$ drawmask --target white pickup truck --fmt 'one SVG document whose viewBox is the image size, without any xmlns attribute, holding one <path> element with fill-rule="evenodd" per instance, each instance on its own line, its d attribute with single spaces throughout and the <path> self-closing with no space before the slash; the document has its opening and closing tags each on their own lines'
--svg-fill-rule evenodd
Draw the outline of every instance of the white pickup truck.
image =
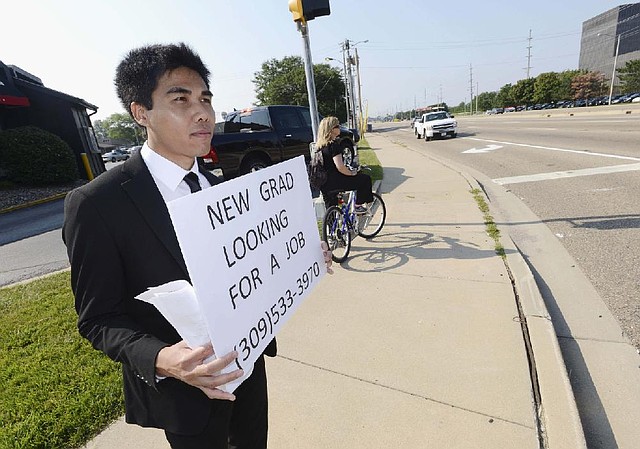
<svg viewBox="0 0 640 449">
<path fill-rule="evenodd" d="M 436 112 L 431 112 L 423 114 L 420 120 L 414 124 L 414 133 L 418 139 L 424 137 L 426 141 L 431 140 L 436 137 L 444 137 L 448 136 L 455 137 L 457 136 L 457 123 L 453 116 L 444 111 L 440 111 Z"/>
</svg>

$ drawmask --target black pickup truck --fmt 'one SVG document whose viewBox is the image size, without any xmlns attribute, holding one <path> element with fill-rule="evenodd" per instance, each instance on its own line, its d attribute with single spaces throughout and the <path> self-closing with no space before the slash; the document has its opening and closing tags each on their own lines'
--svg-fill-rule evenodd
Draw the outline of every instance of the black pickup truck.
<svg viewBox="0 0 640 449">
<path fill-rule="evenodd" d="M 212 140 L 210 153 L 203 157 L 204 166 L 209 170 L 222 169 L 224 179 L 230 179 L 303 154 L 309 161 L 309 145 L 313 140 L 310 111 L 308 107 L 285 105 L 260 106 L 232 112 L 227 115 L 224 122 L 217 122 Z M 341 127 L 340 141 L 343 146 L 343 158 L 348 166 L 357 159 L 357 142 L 359 138 L 356 132 Z"/>
</svg>

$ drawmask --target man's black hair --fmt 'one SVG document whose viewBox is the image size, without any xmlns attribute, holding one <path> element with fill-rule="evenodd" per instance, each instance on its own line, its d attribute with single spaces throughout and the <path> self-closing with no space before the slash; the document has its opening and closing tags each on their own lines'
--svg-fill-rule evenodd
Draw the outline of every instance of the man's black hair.
<svg viewBox="0 0 640 449">
<path fill-rule="evenodd" d="M 183 67 L 193 70 L 201 76 L 208 89 L 210 72 L 197 54 L 184 43 L 163 45 L 159 44 L 145 46 L 131 50 L 120 63 L 116 70 L 115 84 L 117 94 L 126 111 L 131 115 L 130 105 L 133 101 L 143 105 L 148 109 L 153 109 L 152 93 L 157 86 L 159 79 L 168 72 Z"/>
</svg>

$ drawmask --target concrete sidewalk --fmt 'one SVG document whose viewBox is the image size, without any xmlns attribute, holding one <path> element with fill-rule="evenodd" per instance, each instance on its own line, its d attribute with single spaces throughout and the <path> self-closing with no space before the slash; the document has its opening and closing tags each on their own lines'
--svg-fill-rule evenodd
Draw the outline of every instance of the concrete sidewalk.
<svg viewBox="0 0 640 449">
<path fill-rule="evenodd" d="M 488 448 L 586 448 L 573 396 L 550 319 L 529 270 L 507 236 L 502 236 L 508 263 L 495 253 L 493 240 L 487 235 L 482 214 L 469 190 L 477 187 L 471 179 L 415 152 L 372 133 L 366 136 L 386 171 L 380 190 L 387 205 L 387 221 L 380 235 L 371 240 L 355 238 L 349 259 L 325 279 L 278 336 L 279 356 L 267 361 L 270 397 L 269 448 Z M 130 426 L 120 420 L 88 444 L 85 448 L 168 448 L 161 431 Z"/>
</svg>

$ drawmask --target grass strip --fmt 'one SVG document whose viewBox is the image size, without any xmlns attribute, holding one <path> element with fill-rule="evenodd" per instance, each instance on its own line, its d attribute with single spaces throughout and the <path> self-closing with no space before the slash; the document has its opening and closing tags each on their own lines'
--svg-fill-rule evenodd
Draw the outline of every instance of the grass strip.
<svg viewBox="0 0 640 449">
<path fill-rule="evenodd" d="M 69 271 L 65 271 L 27 283 L 0 289 L 0 400 L 0 449 L 44 448 L 69 449 L 80 447 L 124 413 L 120 366 L 92 348 L 77 332 L 73 297 L 70 287 Z"/>
<path fill-rule="evenodd" d="M 472 189 L 471 192 L 479 208 L 483 214 L 484 221 L 488 235 L 495 241 L 495 252 L 504 259 L 506 257 L 504 249 L 500 241 L 500 232 L 492 216 L 488 205 L 485 200 L 482 190 L 478 189 Z"/>
<path fill-rule="evenodd" d="M 374 151 L 370 146 L 367 141 L 363 136 L 358 143 L 358 160 L 361 165 L 366 165 L 372 170 L 368 171 L 368 169 L 365 173 L 369 174 L 374 182 L 383 178 L 383 169 Z"/>
</svg>

